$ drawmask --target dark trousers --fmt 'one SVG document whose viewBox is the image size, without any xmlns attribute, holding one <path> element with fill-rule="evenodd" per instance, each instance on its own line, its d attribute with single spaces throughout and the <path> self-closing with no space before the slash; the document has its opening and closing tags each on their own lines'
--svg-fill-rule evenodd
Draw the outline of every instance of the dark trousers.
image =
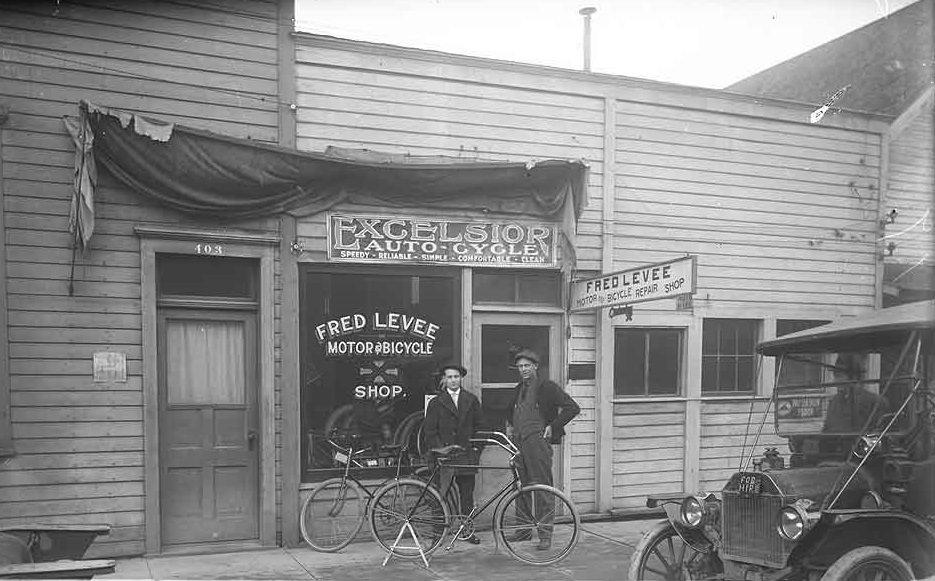
<svg viewBox="0 0 935 581">
<path fill-rule="evenodd" d="M 516 464 L 522 485 L 537 484 L 552 485 L 552 461 L 553 451 L 551 446 L 540 434 L 533 434 L 519 440 L 517 444 L 520 453 Z M 530 498 L 535 497 L 535 520 L 539 523 L 538 532 L 540 539 L 550 539 L 552 535 L 552 524 L 555 508 L 546 495 L 533 493 L 521 495 L 517 500 L 517 511 L 520 519 L 531 519 Z"/>
<path fill-rule="evenodd" d="M 455 481 L 459 487 L 460 497 L 460 514 L 464 515 L 468 515 L 474 506 L 474 498 L 475 478 L 475 474 L 462 474 L 455 476 Z"/>
<path fill-rule="evenodd" d="M 472 473 L 458 473 L 454 470 L 443 467 L 440 471 L 439 475 L 440 485 L 439 490 L 443 498 L 447 499 L 452 481 L 457 484 L 459 492 L 459 506 L 450 506 L 451 511 L 461 515 L 468 515 L 474 506 L 475 475 Z"/>
</svg>

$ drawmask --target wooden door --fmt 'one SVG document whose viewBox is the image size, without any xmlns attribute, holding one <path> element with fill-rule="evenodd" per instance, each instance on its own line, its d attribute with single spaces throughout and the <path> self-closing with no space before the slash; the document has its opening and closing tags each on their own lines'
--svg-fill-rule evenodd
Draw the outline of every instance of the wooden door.
<svg viewBox="0 0 935 581">
<path fill-rule="evenodd" d="M 258 539 L 258 465 L 256 321 L 255 314 L 250 312 L 165 309 L 158 313 L 160 493 L 161 538 L 163 546 L 207 542 Z"/>
<path fill-rule="evenodd" d="M 493 428 L 502 429 L 506 419 L 506 410 L 515 386 L 519 381 L 519 376 L 513 364 L 512 355 L 521 348 L 529 348 L 536 352 L 541 359 L 538 370 L 540 378 L 550 379 L 562 385 L 562 353 L 559 333 L 561 318 L 557 315 L 522 313 L 475 313 L 473 320 L 474 355 L 471 375 L 475 386 L 480 387 L 482 404 L 487 423 Z M 558 488 L 563 488 L 563 457 L 561 445 L 553 447 L 553 484 Z"/>
</svg>

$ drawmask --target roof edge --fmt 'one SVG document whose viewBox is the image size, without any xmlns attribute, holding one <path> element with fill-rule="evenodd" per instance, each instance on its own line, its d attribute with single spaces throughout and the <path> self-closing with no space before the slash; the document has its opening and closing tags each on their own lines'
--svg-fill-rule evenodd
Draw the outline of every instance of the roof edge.
<svg viewBox="0 0 935 581">
<path fill-rule="evenodd" d="M 680 84 L 663 81 L 543 65 L 453 53 L 441 51 L 336 37 L 299 31 L 294 31 L 296 45 L 342 49 L 362 53 L 386 56 L 394 56 L 429 62 L 503 70 L 519 73 L 573 79 L 583 83 L 609 87 L 626 85 L 636 88 L 663 90 L 700 96 L 714 96 L 747 103 L 771 105 L 796 111 L 803 110 L 810 112 L 821 105 L 771 97 L 759 96 L 719 89 Z M 866 119 L 871 122 L 877 121 L 888 125 L 894 117 L 877 113 L 842 109 L 846 113 Z M 571 94 L 588 94 L 592 96 L 604 96 L 601 92 L 567 91 Z M 884 128 L 868 128 L 871 132 L 882 133 Z M 807 124 L 807 115 L 802 118 Z M 850 129 L 845 127 L 836 127 L 840 129 Z M 297 57 L 296 62 L 302 62 Z"/>
</svg>

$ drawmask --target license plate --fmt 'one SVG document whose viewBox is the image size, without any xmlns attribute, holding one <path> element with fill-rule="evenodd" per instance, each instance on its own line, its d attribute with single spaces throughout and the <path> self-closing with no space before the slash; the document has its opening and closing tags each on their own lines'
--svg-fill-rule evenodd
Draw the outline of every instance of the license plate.
<svg viewBox="0 0 935 581">
<path fill-rule="evenodd" d="M 751 474 L 744 474 L 740 476 L 739 487 L 739 492 L 742 494 L 749 494 L 756 495 L 761 492 L 761 480 L 759 475 Z"/>
<path fill-rule="evenodd" d="M 340 452 L 335 452 L 334 457 L 335 462 L 339 463 L 340 464 L 346 464 L 348 460 L 348 456 L 344 453 Z"/>
</svg>

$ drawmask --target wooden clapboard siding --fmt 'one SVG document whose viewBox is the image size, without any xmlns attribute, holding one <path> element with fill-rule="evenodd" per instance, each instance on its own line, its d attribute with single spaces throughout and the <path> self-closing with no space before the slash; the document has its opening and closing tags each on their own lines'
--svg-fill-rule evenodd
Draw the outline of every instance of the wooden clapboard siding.
<svg viewBox="0 0 935 581">
<path fill-rule="evenodd" d="M 603 98 L 538 90 L 504 79 L 488 83 L 477 72 L 459 68 L 451 71 L 419 58 L 397 57 L 389 68 L 386 56 L 329 47 L 300 38 L 296 49 L 297 101 L 297 142 L 299 149 L 320 150 L 330 145 L 416 155 L 447 155 L 467 158 L 521 161 L 546 158 L 587 159 L 590 165 L 591 208 L 600 198 L 603 169 Z M 578 253 L 579 265 L 598 266 L 599 240 L 587 233 L 578 235 L 578 244 L 586 251 Z"/>
<path fill-rule="evenodd" d="M 709 399 L 702 402 L 701 419 L 701 439 L 699 451 L 699 482 L 701 490 L 716 490 L 721 488 L 730 476 L 738 470 L 752 453 L 759 459 L 767 448 L 776 447 L 788 461 L 789 450 L 786 439 L 776 435 L 771 412 L 764 421 L 764 413 L 769 402 L 764 398 L 750 399 L 738 398 L 725 401 Z M 757 433 L 762 423 L 762 432 L 757 440 Z"/>
<path fill-rule="evenodd" d="M 897 246 L 892 255 L 886 257 L 886 261 L 910 265 L 922 261 L 930 266 L 935 260 L 932 253 L 935 248 L 935 152 L 935 124 L 930 106 L 922 112 L 890 143 L 890 159 L 888 169 L 888 186 L 884 211 L 896 208 L 898 212 L 896 222 L 886 225 L 885 234 L 888 242 L 894 242 Z"/>
<path fill-rule="evenodd" d="M 613 250 L 620 268 L 691 253 L 698 255 L 698 290 L 695 300 L 724 307 L 739 306 L 771 312 L 777 308 L 822 307 L 848 313 L 873 306 L 877 234 L 876 210 L 881 151 L 879 136 L 872 132 L 820 127 L 804 130 L 802 125 L 764 116 L 760 118 L 618 100 L 616 155 L 616 231 Z"/>
<path fill-rule="evenodd" d="M 596 511 L 595 486 L 596 470 L 606 468 L 598 465 L 595 456 L 596 426 L 595 422 L 596 404 L 594 380 L 577 380 L 569 382 L 568 391 L 581 408 L 580 414 L 565 427 L 570 437 L 565 438 L 570 449 L 571 466 L 565 469 L 570 473 L 571 488 L 570 495 L 580 512 L 587 513 Z"/>
<path fill-rule="evenodd" d="M 60 117 L 75 114 L 81 99 L 223 134 L 269 142 L 278 141 L 278 73 L 276 1 L 229 2 L 102 2 L 51 6 L 28 2 L 0 5 L 0 32 L 4 65 L 0 74 L 0 102 L 11 111 L 3 130 L 3 175 L 12 427 L 17 455 L 0 467 L 0 525 L 20 522 L 109 523 L 113 533 L 94 542 L 88 556 L 138 555 L 144 551 L 141 294 L 139 240 L 133 229 L 138 224 L 247 229 L 278 232 L 278 220 L 270 219 L 231 224 L 192 219 L 161 206 L 120 185 L 104 168 L 99 168 L 95 231 L 88 251 L 75 256 L 73 297 L 67 285 L 72 272 L 72 236 L 67 232 L 73 173 L 73 146 Z M 127 353 L 127 383 L 93 383 L 91 375 L 92 353 L 110 350 Z M 281 338 L 277 333 L 277 361 Z"/>
<path fill-rule="evenodd" d="M 684 465 L 685 401 L 648 402 L 644 401 L 618 401 L 613 404 L 613 452 L 611 465 L 606 468 L 613 471 L 613 507 L 621 509 L 645 508 L 646 495 L 682 491 L 682 474 Z"/>
</svg>

